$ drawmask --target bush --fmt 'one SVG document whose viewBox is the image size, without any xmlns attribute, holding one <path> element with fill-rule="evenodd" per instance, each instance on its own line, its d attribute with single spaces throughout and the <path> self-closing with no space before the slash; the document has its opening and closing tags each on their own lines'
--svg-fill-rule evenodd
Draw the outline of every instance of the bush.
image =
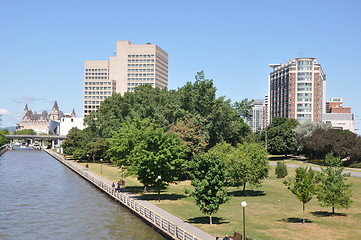
<svg viewBox="0 0 361 240">
<path fill-rule="evenodd" d="M 277 165 L 275 169 L 275 173 L 277 178 L 283 178 L 287 176 L 288 174 L 286 164 L 283 162 L 279 161 L 278 160 Z"/>
</svg>

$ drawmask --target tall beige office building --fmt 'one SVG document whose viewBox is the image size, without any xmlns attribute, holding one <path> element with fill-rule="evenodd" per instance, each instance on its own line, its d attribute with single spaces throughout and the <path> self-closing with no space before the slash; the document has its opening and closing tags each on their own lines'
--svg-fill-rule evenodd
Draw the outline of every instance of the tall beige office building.
<svg viewBox="0 0 361 240">
<path fill-rule="evenodd" d="M 158 46 L 150 43 L 143 45 L 136 45 L 128 41 L 117 41 L 117 46 L 116 55 L 111 57 L 107 60 L 85 61 L 84 72 L 84 115 L 89 115 L 90 112 L 99 108 L 101 102 L 105 99 L 109 97 L 114 93 L 122 93 L 134 91 L 135 87 L 142 85 L 148 84 L 154 87 L 164 88 L 168 88 L 168 54 Z"/>
<path fill-rule="evenodd" d="M 270 66 L 273 70 L 269 76 L 269 106 L 268 111 L 270 123 L 274 117 L 284 117 L 297 119 L 299 122 L 310 121 L 318 122 L 322 121 L 322 115 L 326 110 L 326 78 L 320 64 L 316 60 L 315 58 L 295 58 L 284 64 L 270 64 Z"/>
</svg>

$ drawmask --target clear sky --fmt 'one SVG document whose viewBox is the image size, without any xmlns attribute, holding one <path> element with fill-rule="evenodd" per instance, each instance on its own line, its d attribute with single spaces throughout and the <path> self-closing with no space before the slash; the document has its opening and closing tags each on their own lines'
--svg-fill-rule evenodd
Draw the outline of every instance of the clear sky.
<svg viewBox="0 0 361 240">
<path fill-rule="evenodd" d="M 78 116 L 82 115 L 83 87 L 83 65 L 85 60 L 106 60 L 115 53 L 117 40 L 128 40 L 136 44 L 144 44 L 149 42 L 157 45 L 169 53 L 169 89 L 176 89 L 193 80 L 197 71 L 204 70 L 206 78 L 214 80 L 218 96 L 224 96 L 234 101 L 263 98 L 267 91 L 268 74 L 272 71 L 268 64 L 283 63 L 295 57 L 316 57 L 327 76 L 327 100 L 331 97 L 343 97 L 344 105 L 350 107 L 356 116 L 356 127 L 361 128 L 361 106 L 360 102 L 361 88 L 361 1 L 357 0 L 304 0 L 300 1 L 266 0 L 243 1 L 239 0 L 191 0 L 174 1 L 170 0 L 159 1 L 85 0 L 64 0 L 60 1 L 44 0 L 0 0 L 0 113 L 3 119 L 2 127 L 13 126 L 21 120 L 25 104 L 32 110 L 39 112 L 45 110 L 50 112 L 55 99 L 63 112 L 71 112 L 74 107 Z"/>
</svg>

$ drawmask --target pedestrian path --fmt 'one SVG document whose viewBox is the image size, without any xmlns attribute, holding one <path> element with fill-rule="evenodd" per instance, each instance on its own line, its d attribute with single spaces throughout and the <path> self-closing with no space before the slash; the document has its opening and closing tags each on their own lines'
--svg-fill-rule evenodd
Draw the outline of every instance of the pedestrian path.
<svg viewBox="0 0 361 240">
<path fill-rule="evenodd" d="M 75 162 L 67 160 L 61 155 L 49 150 L 45 150 L 45 151 L 64 164 L 76 172 L 102 190 L 115 200 L 120 203 L 148 223 L 160 231 L 169 239 L 194 240 L 213 240 L 217 238 L 207 233 L 158 207 L 150 202 L 139 198 L 140 197 L 125 191 L 116 191 L 112 186 L 112 182 L 98 175 L 86 168 L 75 163 Z"/>
<path fill-rule="evenodd" d="M 318 165 L 313 164 L 309 163 L 305 163 L 307 164 L 298 165 L 294 164 L 286 164 L 287 167 L 292 168 L 305 167 L 309 167 L 314 170 L 317 171 L 321 172 L 321 168 L 326 168 L 326 166 L 321 167 Z M 350 173 L 350 176 L 353 177 L 361 177 L 361 169 L 358 168 L 354 169 L 349 168 L 345 168 L 344 173 Z M 268 163 L 270 164 L 268 165 L 275 166 L 277 165 L 277 162 L 272 161 Z"/>
</svg>

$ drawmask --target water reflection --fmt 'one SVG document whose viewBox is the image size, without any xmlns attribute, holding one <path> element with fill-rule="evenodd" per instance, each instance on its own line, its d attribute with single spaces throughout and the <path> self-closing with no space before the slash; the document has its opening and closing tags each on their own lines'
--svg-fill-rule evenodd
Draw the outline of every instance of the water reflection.
<svg viewBox="0 0 361 240">
<path fill-rule="evenodd" d="M 127 210 L 117 204 L 89 183 L 84 180 L 44 152 L 32 150 L 33 151 L 9 151 L 0 157 L 0 239 L 138 239 L 149 239 L 156 240 L 165 239 Z"/>
</svg>

